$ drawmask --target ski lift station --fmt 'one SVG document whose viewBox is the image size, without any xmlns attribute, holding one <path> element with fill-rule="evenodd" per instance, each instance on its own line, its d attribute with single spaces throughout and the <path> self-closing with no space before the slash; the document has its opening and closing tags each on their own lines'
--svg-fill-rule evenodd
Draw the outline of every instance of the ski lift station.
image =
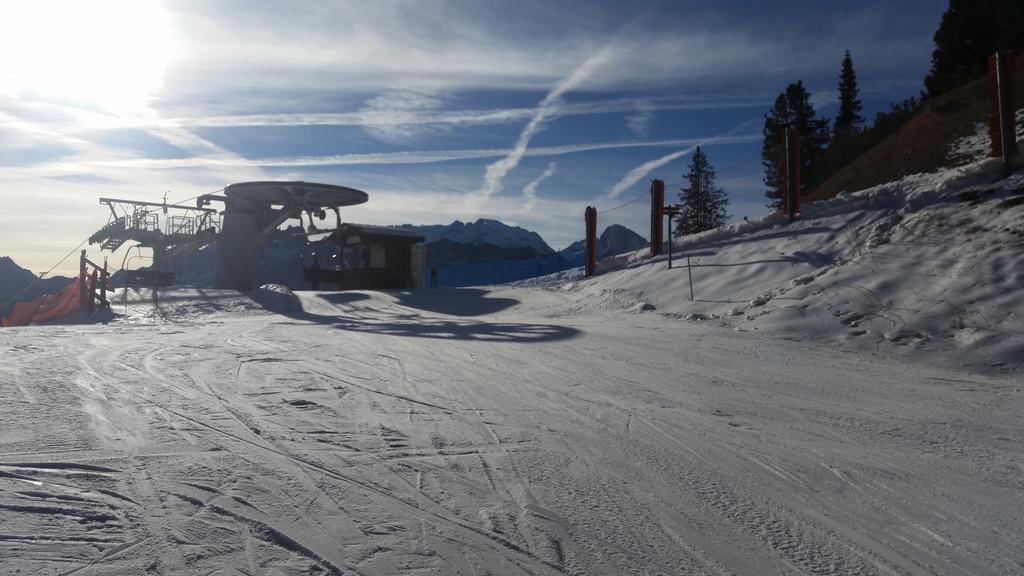
<svg viewBox="0 0 1024 576">
<path fill-rule="evenodd" d="M 409 288 L 422 286 L 423 251 L 422 237 L 407 231 L 390 227 L 342 224 L 341 208 L 367 203 L 369 197 L 365 192 L 344 186 L 296 181 L 262 181 L 231 184 L 220 193 L 198 196 L 194 205 L 158 203 L 100 197 L 100 203 L 109 207 L 111 220 L 90 238 L 90 244 L 99 244 L 101 250 L 114 251 L 130 241 L 153 252 L 152 270 L 170 272 L 172 262 L 189 253 L 216 244 L 215 284 L 217 288 L 248 290 L 252 288 L 253 272 L 258 249 L 280 225 L 293 218 L 302 222 L 304 212 L 309 220 L 308 235 L 331 233 L 321 244 L 336 250 L 339 255 L 338 264 L 322 268 L 316 259 L 304 273 L 311 285 L 333 285 L 341 289 L 378 288 Z M 313 219 L 324 220 L 329 212 L 335 213 L 335 230 L 318 230 Z"/>
</svg>

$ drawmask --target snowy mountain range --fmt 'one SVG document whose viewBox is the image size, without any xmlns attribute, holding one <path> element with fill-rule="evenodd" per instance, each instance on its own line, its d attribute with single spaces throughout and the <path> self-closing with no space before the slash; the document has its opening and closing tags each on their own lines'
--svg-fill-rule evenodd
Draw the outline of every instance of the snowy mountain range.
<svg viewBox="0 0 1024 576">
<path fill-rule="evenodd" d="M 443 239 L 462 244 L 489 244 L 502 248 L 528 247 L 540 254 L 549 254 L 555 252 L 537 233 L 518 226 L 509 226 L 498 220 L 481 218 L 474 222 L 465 223 L 457 220 L 448 225 L 415 225 L 405 224 L 398 227 L 423 235 L 427 245 Z"/>
<path fill-rule="evenodd" d="M 583 265 L 585 242 L 581 240 L 560 251 L 553 251 L 537 233 L 517 226 L 509 226 L 497 220 L 480 219 L 475 222 L 467 223 L 456 221 L 449 225 L 417 226 L 405 225 L 400 227 L 424 235 L 427 252 L 426 269 L 437 269 L 440 286 L 469 286 L 515 281 L 557 272 Z M 637 250 L 647 246 L 647 241 L 637 233 L 621 225 L 611 225 L 602 233 L 598 242 L 598 259 Z"/>
</svg>

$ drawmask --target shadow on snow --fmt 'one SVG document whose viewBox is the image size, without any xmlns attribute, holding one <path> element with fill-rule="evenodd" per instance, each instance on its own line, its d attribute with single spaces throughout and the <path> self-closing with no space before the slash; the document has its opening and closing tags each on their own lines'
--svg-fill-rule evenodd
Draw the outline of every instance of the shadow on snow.
<svg viewBox="0 0 1024 576">
<path fill-rule="evenodd" d="M 510 322 L 494 322 L 465 317 L 482 316 L 499 312 L 515 306 L 520 301 L 510 298 L 487 298 L 487 291 L 480 289 L 455 288 L 451 289 L 386 292 L 397 299 L 397 304 L 410 312 L 384 312 L 377 309 L 359 306 L 360 302 L 371 299 L 367 294 L 352 292 L 318 294 L 320 298 L 338 307 L 337 314 L 316 314 L 308 312 L 299 312 L 288 315 L 297 320 L 328 325 L 341 330 L 397 336 L 453 340 L 510 343 L 535 343 L 555 341 L 575 337 L 581 333 L 578 329 L 557 325 Z"/>
</svg>

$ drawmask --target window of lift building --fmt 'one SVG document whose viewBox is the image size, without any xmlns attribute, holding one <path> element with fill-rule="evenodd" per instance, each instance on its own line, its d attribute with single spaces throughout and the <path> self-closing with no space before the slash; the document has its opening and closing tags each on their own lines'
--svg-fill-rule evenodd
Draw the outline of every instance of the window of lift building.
<svg viewBox="0 0 1024 576">
<path fill-rule="evenodd" d="M 349 270 L 363 268 L 363 251 L 361 245 L 350 245 L 343 248 L 340 260 L 340 268 Z"/>
<path fill-rule="evenodd" d="M 369 245 L 369 268 L 382 269 L 386 267 L 386 249 L 384 245 L 377 244 Z"/>
</svg>

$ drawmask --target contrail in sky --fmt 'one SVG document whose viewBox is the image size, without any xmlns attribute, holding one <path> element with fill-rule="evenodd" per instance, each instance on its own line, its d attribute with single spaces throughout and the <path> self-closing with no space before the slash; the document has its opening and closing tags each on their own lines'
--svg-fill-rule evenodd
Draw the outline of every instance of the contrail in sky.
<svg viewBox="0 0 1024 576">
<path fill-rule="evenodd" d="M 642 164 L 632 169 L 617 183 L 612 188 L 607 195 L 607 199 L 613 199 L 617 197 L 624 191 L 636 184 L 639 180 L 654 170 L 678 158 L 686 155 L 692 152 L 696 146 L 691 147 L 668 154 Z"/>
<path fill-rule="evenodd" d="M 722 138 L 729 138 L 759 120 L 755 119 L 743 123 L 731 129 L 720 135 L 707 138 L 697 142 L 682 150 L 670 153 L 642 164 L 632 169 L 618 182 L 612 187 L 606 196 L 609 200 L 618 197 L 621 193 L 634 185 L 641 179 L 654 170 L 676 159 L 692 152 L 696 147 L 710 143 Z"/>
<path fill-rule="evenodd" d="M 543 127 L 546 122 L 558 115 L 558 101 L 566 92 L 579 86 L 599 67 L 608 60 L 613 46 L 609 46 L 585 61 L 570 74 L 564 78 L 551 90 L 534 110 L 532 118 L 523 130 L 511 152 L 505 157 L 489 165 L 486 170 L 482 194 L 485 198 L 502 190 L 502 181 L 509 171 L 517 167 L 526 152 L 531 140 Z"/>
<path fill-rule="evenodd" d="M 532 208 L 536 201 L 538 187 L 543 182 L 555 174 L 557 166 L 557 162 L 550 162 L 546 170 L 539 176 L 530 182 L 523 188 L 524 210 L 528 211 Z"/>
</svg>

